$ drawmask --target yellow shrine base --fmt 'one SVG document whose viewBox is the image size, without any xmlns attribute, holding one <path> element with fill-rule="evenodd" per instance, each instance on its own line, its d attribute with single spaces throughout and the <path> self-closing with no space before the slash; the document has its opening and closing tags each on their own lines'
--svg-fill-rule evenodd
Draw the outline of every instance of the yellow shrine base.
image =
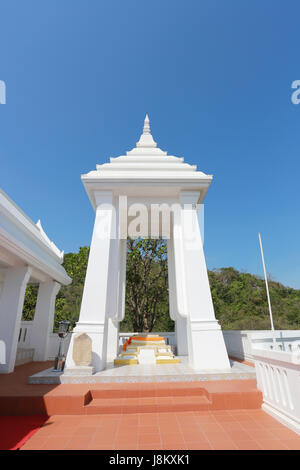
<svg viewBox="0 0 300 470">
<path fill-rule="evenodd" d="M 114 365 L 124 365 L 147 364 L 177 364 L 181 361 L 173 355 L 171 347 L 165 343 L 165 338 L 155 335 L 149 336 L 133 336 L 129 338 L 123 346 L 123 351 L 114 361 Z"/>
</svg>

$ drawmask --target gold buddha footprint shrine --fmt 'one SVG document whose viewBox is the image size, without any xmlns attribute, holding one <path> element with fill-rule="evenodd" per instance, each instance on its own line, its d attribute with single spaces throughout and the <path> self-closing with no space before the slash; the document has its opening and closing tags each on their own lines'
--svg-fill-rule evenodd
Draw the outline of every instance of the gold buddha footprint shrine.
<svg viewBox="0 0 300 470">
<path fill-rule="evenodd" d="M 114 361 L 114 365 L 124 365 L 147 364 L 176 364 L 180 362 L 180 360 L 174 356 L 171 346 L 166 344 L 165 338 L 157 335 L 153 335 L 149 336 L 132 336 L 124 343 L 122 352 Z"/>
</svg>

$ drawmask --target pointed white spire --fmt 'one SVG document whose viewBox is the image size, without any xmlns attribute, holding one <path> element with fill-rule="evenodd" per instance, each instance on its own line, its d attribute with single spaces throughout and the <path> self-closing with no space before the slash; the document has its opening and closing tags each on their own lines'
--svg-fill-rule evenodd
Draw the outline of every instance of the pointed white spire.
<svg viewBox="0 0 300 470">
<path fill-rule="evenodd" d="M 150 123 L 148 115 L 149 114 L 146 114 L 144 122 L 143 132 L 138 143 L 137 141 L 137 147 L 143 147 L 154 148 L 158 145 L 154 142 L 152 135 L 151 136 Z"/>
<path fill-rule="evenodd" d="M 151 134 L 150 125 L 150 123 L 149 119 L 148 114 L 146 114 L 144 122 L 143 133 L 144 134 Z"/>
</svg>

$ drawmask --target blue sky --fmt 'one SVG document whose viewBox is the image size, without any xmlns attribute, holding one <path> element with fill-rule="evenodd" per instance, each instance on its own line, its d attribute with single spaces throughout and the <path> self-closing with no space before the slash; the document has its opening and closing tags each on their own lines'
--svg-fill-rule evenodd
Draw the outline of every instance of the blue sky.
<svg viewBox="0 0 300 470">
<path fill-rule="evenodd" d="M 298 1 L 258 0 L 162 0 L 91 0 L 87 1 L 67 0 L 2 0 L 0 16 L 0 80 L 6 81 L 7 103 L 0 106 L 0 185 L 12 199 L 35 221 L 40 218 L 47 233 L 60 248 L 68 252 L 90 243 L 94 215 L 80 180 L 80 174 L 88 172 L 112 156 L 118 156 L 133 147 L 140 134 L 145 112 L 149 113 L 153 135 L 161 148 L 198 166 L 200 170 L 215 176 L 207 196 L 205 208 L 205 252 L 209 268 L 231 266 L 262 275 L 257 232 L 262 232 L 268 272 L 277 280 L 300 289 L 300 222 L 299 218 L 300 122 L 300 106 L 291 103 L 291 83 L 300 78 L 299 46 L 300 34 L 300 5 Z"/>
</svg>

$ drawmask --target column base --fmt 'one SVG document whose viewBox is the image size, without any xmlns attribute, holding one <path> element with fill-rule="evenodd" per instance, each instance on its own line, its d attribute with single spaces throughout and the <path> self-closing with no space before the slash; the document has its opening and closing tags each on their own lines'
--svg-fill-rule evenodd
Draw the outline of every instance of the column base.
<svg viewBox="0 0 300 470">
<path fill-rule="evenodd" d="M 109 363 L 113 363 L 119 353 L 119 322 L 110 318 L 108 318 L 107 323 L 107 362 Z"/>
<path fill-rule="evenodd" d="M 6 364 L 0 364 L 0 374 L 7 374 L 13 372 L 13 369 L 11 368 Z"/>
<path fill-rule="evenodd" d="M 188 350 L 187 329 L 187 318 L 177 317 L 175 323 L 176 340 L 177 346 L 177 355 L 180 356 L 187 356 L 188 354 Z"/>
<path fill-rule="evenodd" d="M 189 356 L 190 365 L 196 370 L 217 370 L 228 371 L 231 369 L 230 364 L 221 328 L 217 320 L 197 321 L 192 321 L 188 319 L 188 334 Z"/>
</svg>

